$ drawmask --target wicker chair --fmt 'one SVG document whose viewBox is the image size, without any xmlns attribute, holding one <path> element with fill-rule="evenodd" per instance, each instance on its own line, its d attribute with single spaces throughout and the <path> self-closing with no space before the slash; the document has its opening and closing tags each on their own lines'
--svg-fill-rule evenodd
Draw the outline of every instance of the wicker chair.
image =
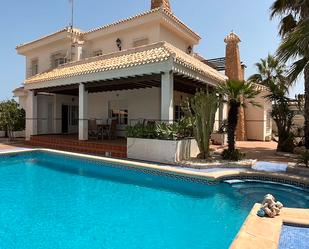
<svg viewBox="0 0 309 249">
<path fill-rule="evenodd" d="M 102 137 L 102 133 L 98 127 L 95 119 L 92 119 L 88 120 L 88 136 L 89 138 L 100 139 L 98 138 Z"/>
</svg>

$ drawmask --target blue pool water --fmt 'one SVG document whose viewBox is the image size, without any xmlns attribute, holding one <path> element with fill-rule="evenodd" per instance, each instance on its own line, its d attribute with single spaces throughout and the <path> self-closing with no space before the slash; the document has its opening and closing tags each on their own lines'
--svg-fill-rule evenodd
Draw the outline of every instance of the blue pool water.
<svg viewBox="0 0 309 249">
<path fill-rule="evenodd" d="M 136 170 L 78 159 L 70 158 L 45 152 L 33 152 L 31 153 L 22 153 L 12 156 L 0 157 L 0 248 L 13 249 L 35 249 L 40 248 L 67 249 L 103 249 L 156 249 L 160 248 L 171 249 L 205 249 L 228 248 L 255 202 L 260 202 L 265 194 L 272 193 L 287 206 L 309 208 L 309 192 L 274 184 L 256 183 L 245 183 L 241 182 L 232 184 L 223 183 L 215 185 L 208 185 L 204 182 L 190 181 L 186 179 Z"/>
<path fill-rule="evenodd" d="M 285 224 L 282 228 L 279 244 L 279 249 L 309 249 L 309 227 L 303 227 L 292 225 Z"/>
</svg>

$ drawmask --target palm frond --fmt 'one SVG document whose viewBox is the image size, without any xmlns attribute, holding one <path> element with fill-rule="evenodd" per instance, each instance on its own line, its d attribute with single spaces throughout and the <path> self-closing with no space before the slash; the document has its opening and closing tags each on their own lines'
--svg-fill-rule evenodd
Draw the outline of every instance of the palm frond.
<svg viewBox="0 0 309 249">
<path fill-rule="evenodd" d="M 255 98 L 260 92 L 251 82 L 240 81 L 236 80 L 229 80 L 224 84 L 223 84 L 218 87 L 218 91 L 220 94 L 228 97 L 229 102 L 233 101 L 234 102 L 238 102 L 236 103 L 242 104 L 242 99 L 250 101 L 250 100 Z"/>
<path fill-rule="evenodd" d="M 279 34 L 283 37 L 290 32 L 297 26 L 297 22 L 292 14 L 290 14 L 282 18 L 279 25 Z"/>
<path fill-rule="evenodd" d="M 295 28 L 295 30 L 287 35 L 283 40 L 277 51 L 277 55 L 280 60 L 284 62 L 286 62 L 291 59 L 293 59 L 304 56 L 308 56 L 309 54 L 309 17 L 308 19 Z"/>
<path fill-rule="evenodd" d="M 291 82 L 292 82 L 296 81 L 298 77 L 302 74 L 303 70 L 305 69 L 308 64 L 309 66 L 309 58 L 303 57 L 305 58 L 300 59 L 293 63 L 290 69 L 289 74 L 288 76 Z"/>
</svg>

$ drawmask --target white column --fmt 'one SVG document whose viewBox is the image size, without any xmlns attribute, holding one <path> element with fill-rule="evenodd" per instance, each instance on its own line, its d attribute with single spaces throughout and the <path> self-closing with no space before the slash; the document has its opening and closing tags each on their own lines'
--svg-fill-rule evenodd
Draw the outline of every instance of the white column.
<svg viewBox="0 0 309 249">
<path fill-rule="evenodd" d="M 79 86 L 79 140 L 88 140 L 88 92 L 85 90 L 85 86 L 82 82 Z"/>
<path fill-rule="evenodd" d="M 35 91 L 30 91 L 28 92 L 27 101 L 26 120 L 26 140 L 30 140 L 30 137 L 33 135 L 37 135 L 37 97 L 34 92 Z"/>
<path fill-rule="evenodd" d="M 59 133 L 58 130 L 58 123 L 59 117 L 58 117 L 59 115 L 57 109 L 58 111 L 57 104 L 58 104 L 57 101 L 57 94 L 54 94 L 53 99 L 53 108 L 54 106 L 53 115 L 53 119 L 54 117 L 53 124 L 53 133 L 55 134 Z"/>
<path fill-rule="evenodd" d="M 161 120 L 163 121 L 167 121 L 172 122 L 174 119 L 174 105 L 173 103 L 174 87 L 173 72 L 164 72 L 161 76 Z"/>
</svg>

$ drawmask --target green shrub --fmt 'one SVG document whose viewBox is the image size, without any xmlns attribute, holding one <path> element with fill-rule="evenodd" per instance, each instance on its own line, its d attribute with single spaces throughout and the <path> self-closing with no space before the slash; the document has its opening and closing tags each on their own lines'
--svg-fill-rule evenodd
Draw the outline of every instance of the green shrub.
<svg viewBox="0 0 309 249">
<path fill-rule="evenodd" d="M 172 123 L 160 122 L 148 122 L 147 124 L 139 123 L 133 126 L 128 126 L 126 132 L 126 137 L 138 138 L 159 139 L 170 140 L 174 140 L 186 138 L 191 137 L 193 132 L 188 122 L 184 119 L 177 122 Z"/>
<path fill-rule="evenodd" d="M 297 163 L 301 165 L 306 165 L 304 166 L 309 167 L 309 150 L 306 150 L 305 152 L 301 154 L 298 158 L 298 162 Z"/>
<path fill-rule="evenodd" d="M 25 112 L 19 105 L 15 100 L 10 100 L 6 101 L 0 102 L 0 129 L 6 131 L 10 139 L 14 138 L 13 137 L 13 132 L 16 131 L 24 130 L 25 128 Z"/>
<path fill-rule="evenodd" d="M 241 152 L 237 149 L 236 149 L 232 151 L 231 151 L 227 149 L 225 149 L 222 153 L 221 155 L 224 160 L 228 160 L 237 161 L 242 160 L 245 156 L 245 154 Z"/>
</svg>

